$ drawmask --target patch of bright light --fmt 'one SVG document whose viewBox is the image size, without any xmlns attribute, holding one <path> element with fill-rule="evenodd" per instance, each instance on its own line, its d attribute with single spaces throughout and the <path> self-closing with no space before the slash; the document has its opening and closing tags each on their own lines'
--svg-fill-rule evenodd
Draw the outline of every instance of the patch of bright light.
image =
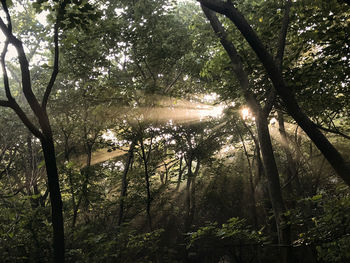
<svg viewBox="0 0 350 263">
<path fill-rule="evenodd" d="M 212 93 L 204 95 L 203 100 L 203 102 L 209 103 L 213 103 L 217 100 L 218 100 L 220 96 L 218 94 L 214 93 Z"/>
<path fill-rule="evenodd" d="M 270 123 L 269 121 L 270 125 L 272 125 L 276 124 L 277 120 L 274 116 L 270 121 Z"/>
<path fill-rule="evenodd" d="M 117 16 L 119 16 L 124 13 L 124 9 L 122 8 L 115 8 L 114 11 Z"/>
<path fill-rule="evenodd" d="M 103 132 L 102 138 L 107 141 L 111 141 L 113 142 L 117 141 L 117 139 L 114 133 L 112 133 L 114 132 L 108 129 L 104 134 Z"/>
<path fill-rule="evenodd" d="M 241 110 L 241 114 L 243 119 L 244 120 L 248 119 L 251 115 L 249 108 L 244 108 Z"/>
<path fill-rule="evenodd" d="M 36 14 L 36 18 L 39 22 L 41 24 L 46 27 L 48 25 L 47 21 L 47 17 L 49 13 L 49 11 L 45 10 L 44 11 L 40 12 L 42 13 Z"/>
<path fill-rule="evenodd" d="M 219 105 L 214 107 L 213 107 L 211 111 L 211 115 L 209 115 L 213 117 L 216 118 L 220 117 L 223 113 L 223 111 L 225 107 L 223 105 Z"/>
<path fill-rule="evenodd" d="M 209 117 L 216 118 L 222 117 L 223 111 L 225 107 L 224 105 L 219 105 L 217 106 L 209 106 L 206 108 L 201 108 L 197 110 L 200 118 L 200 120 L 202 120 Z"/>
</svg>

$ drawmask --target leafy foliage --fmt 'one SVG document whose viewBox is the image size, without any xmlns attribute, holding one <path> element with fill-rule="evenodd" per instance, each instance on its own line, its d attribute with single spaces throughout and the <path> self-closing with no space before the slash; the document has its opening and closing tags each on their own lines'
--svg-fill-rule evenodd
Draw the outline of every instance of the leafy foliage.
<svg viewBox="0 0 350 263">
<path fill-rule="evenodd" d="M 306 232 L 299 232 L 299 238 L 294 243 L 298 245 L 315 245 L 317 251 L 318 257 L 326 262 L 344 262 L 348 261 L 350 257 L 349 252 L 349 239 L 350 233 L 349 224 L 350 200 L 347 187 L 344 187 L 340 192 L 335 195 L 320 194 L 300 201 L 303 214 L 298 214 L 298 226 L 305 227 L 307 223 L 309 226 Z M 304 209 L 306 205 L 309 209 Z M 305 213 L 306 210 L 309 213 Z"/>
<path fill-rule="evenodd" d="M 193 253 L 207 262 L 212 262 L 218 260 L 227 254 L 232 257 L 248 258 L 252 256 L 249 254 L 263 243 L 265 239 L 261 234 L 254 231 L 246 225 L 244 219 L 232 218 L 220 226 L 216 223 L 210 223 L 203 227 L 201 227 L 195 232 L 189 234 L 189 242 L 188 246 Z M 246 250 L 243 253 L 242 250 Z"/>
</svg>

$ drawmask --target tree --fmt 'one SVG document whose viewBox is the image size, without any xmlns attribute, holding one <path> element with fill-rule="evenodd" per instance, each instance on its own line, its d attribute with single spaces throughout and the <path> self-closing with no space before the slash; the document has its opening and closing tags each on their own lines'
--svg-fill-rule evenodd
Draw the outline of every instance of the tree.
<svg viewBox="0 0 350 263">
<path fill-rule="evenodd" d="M 340 177 L 350 186 L 350 167 L 337 150 L 321 132 L 317 127 L 300 108 L 291 89 L 287 86 L 283 77 L 282 72 L 278 64 L 267 50 L 259 38 L 254 30 L 249 24 L 243 15 L 239 11 L 232 2 L 226 2 L 214 0 L 200 0 L 201 3 L 208 8 L 225 15 L 233 22 L 252 48 L 263 65 L 276 91 L 281 98 L 289 113 L 303 129 L 318 148 L 324 155 Z"/>
<path fill-rule="evenodd" d="M 202 6 L 204 12 L 211 24 L 220 41 L 231 59 L 233 71 L 238 79 L 245 98 L 248 104 L 253 111 L 256 117 L 256 123 L 258 134 L 259 142 L 262 153 L 265 173 L 268 179 L 270 198 L 274 212 L 276 223 L 279 241 L 282 245 L 289 246 L 290 244 L 290 229 L 286 219 L 284 218 L 286 210 L 280 187 L 279 175 L 273 151 L 268 126 L 267 117 L 271 109 L 275 96 L 272 91 L 269 96 L 264 108 L 258 103 L 253 92 L 249 86 L 251 85 L 246 72 L 245 72 L 237 51 L 234 45 L 227 38 L 227 34 L 214 12 L 213 12 L 204 6 Z M 283 256 L 283 262 L 291 261 L 290 250 L 287 249 Z M 282 32 L 282 44 L 279 46 L 283 48 L 285 39 L 285 32 L 283 27 Z M 281 57 L 283 57 L 283 51 L 279 51 Z"/>
<path fill-rule="evenodd" d="M 320 259 L 336 262 L 347 259 L 348 227 L 344 227 L 348 205 L 348 187 L 338 180 L 332 168 L 294 120 L 287 115 L 285 104 L 274 92 L 273 86 L 260 60 L 233 23 L 226 17 L 204 8 L 205 16 L 198 3 L 156 0 L 80 1 L 72 0 L 67 4 L 59 35 L 59 72 L 46 107 L 55 147 L 65 226 L 65 260 L 71 262 L 185 262 L 189 261 L 284 262 L 291 248 L 296 261 L 315 262 Z M 238 0 L 230 2 L 245 15 L 267 49 L 288 84 L 295 84 L 292 92 L 307 115 L 318 125 L 337 133 L 327 132 L 327 136 L 346 156 L 350 142 L 344 135 L 349 129 L 348 82 L 349 42 L 346 30 L 350 14 L 343 0 L 321 1 L 300 0 L 285 6 L 286 1 Z M 27 261 L 47 261 L 51 253 L 51 208 L 41 140 L 28 131 L 11 107 L 0 107 L 0 244 L 0 256 L 4 262 Z M 32 91 L 38 99 L 45 95 L 46 81 L 54 65 L 50 50 L 37 44 L 49 44 L 54 32 L 48 29 L 56 22 L 59 1 L 36 1 L 33 7 L 26 8 L 30 0 L 15 0 L 25 7 L 24 12 L 10 9 L 14 35 L 21 36 L 22 46 L 27 53 Z M 10 43 L 5 62 L 11 94 L 33 125 L 43 134 L 43 130 L 22 93 L 20 65 L 15 58 L 10 58 Z M 48 11 L 48 27 L 35 23 L 34 8 Z M 102 16 L 92 22 L 89 16 L 96 12 L 82 8 L 88 2 L 94 2 L 96 10 Z M 10 105 L 5 88 L 0 90 L 1 104 Z M 302 193 L 298 193 L 297 186 L 296 175 L 300 177 Z M 30 58 L 35 49 L 40 54 Z"/>
<path fill-rule="evenodd" d="M 54 258 L 55 262 L 64 262 L 64 230 L 62 210 L 62 203 L 58 175 L 52 129 L 47 111 L 47 104 L 56 79 L 58 74 L 59 66 L 59 32 L 65 23 L 63 23 L 66 13 L 66 8 L 70 1 L 66 0 L 59 2 L 52 8 L 54 20 L 53 32 L 54 54 L 52 74 L 46 87 L 41 103 L 40 104 L 38 98 L 33 92 L 31 75 L 28 61 L 22 41 L 13 34 L 11 18 L 6 0 L 2 0 L 1 3 L 6 16 L 7 25 L 1 17 L 0 20 L 0 28 L 6 38 L 0 60 L 3 75 L 4 87 L 7 100 L 0 100 L 0 106 L 11 108 L 33 135 L 40 140 L 44 156 L 47 174 L 51 205 L 52 216 L 53 238 Z M 22 77 L 21 82 L 22 90 L 25 98 L 38 122 L 37 126 L 28 116 L 17 102 L 11 91 L 5 58 L 8 50 L 9 45 L 13 45 L 16 49 Z M 87 10 L 91 10 L 91 5 L 85 2 L 81 7 L 78 2 L 78 9 L 82 8 Z M 35 4 L 40 9 L 43 5 L 48 9 L 52 7 L 45 5 L 45 1 L 41 1 Z"/>
<path fill-rule="evenodd" d="M 41 104 L 39 102 L 32 89 L 29 67 L 22 42 L 18 38 L 13 35 L 12 28 L 12 24 L 6 0 L 2 0 L 2 7 L 6 14 L 7 26 L 1 17 L 0 22 L 0 27 L 6 39 L 1 56 L 1 63 L 3 74 L 4 84 L 7 100 L 0 100 L 0 106 L 12 108 L 24 124 L 41 142 L 43 152 L 46 166 L 48 181 L 48 187 L 50 195 L 52 217 L 54 257 L 55 262 L 64 262 L 64 231 L 62 209 L 62 203 L 58 178 L 58 174 L 56 162 L 55 151 L 51 127 L 48 115 L 46 109 L 48 100 L 56 78 L 58 73 L 58 67 L 59 49 L 58 45 L 59 19 L 63 14 L 67 1 L 62 2 L 57 11 L 57 19 L 54 28 L 54 42 L 55 50 L 53 71 L 49 82 L 46 88 Z M 11 94 L 5 59 L 8 47 L 11 43 L 16 48 L 21 69 L 22 79 L 22 90 L 27 101 L 38 120 L 40 129 L 30 120 Z"/>
</svg>

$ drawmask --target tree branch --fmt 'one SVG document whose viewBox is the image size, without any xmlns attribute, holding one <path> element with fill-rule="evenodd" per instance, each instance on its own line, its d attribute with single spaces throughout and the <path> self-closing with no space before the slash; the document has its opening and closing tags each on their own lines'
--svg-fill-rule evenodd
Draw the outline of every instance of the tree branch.
<svg viewBox="0 0 350 263">
<path fill-rule="evenodd" d="M 11 94 L 9 82 L 8 75 L 5 63 L 5 58 L 8 48 L 9 43 L 7 39 L 6 39 L 3 50 L 1 54 L 0 60 L 1 66 L 3 73 L 3 79 L 6 96 L 9 101 L 13 100 L 13 98 Z"/>
<path fill-rule="evenodd" d="M 280 32 L 277 50 L 276 56 L 276 60 L 277 64 L 280 68 L 281 71 L 282 69 L 284 53 L 286 42 L 287 33 L 289 25 L 290 19 L 289 13 L 290 13 L 291 4 L 292 4 L 290 0 L 286 0 L 285 12 L 284 15 L 282 23 L 281 31 Z"/>
<path fill-rule="evenodd" d="M 7 8 L 6 0 L 1 0 L 2 6 L 6 15 L 6 17 L 8 24 L 7 29 L 8 27 L 9 32 L 13 33 L 12 32 L 12 26 L 11 19 L 9 13 L 8 6 Z"/>
<path fill-rule="evenodd" d="M 11 107 L 10 102 L 5 100 L 0 100 L 0 106 L 3 107 Z"/>
<path fill-rule="evenodd" d="M 31 80 L 29 68 L 29 64 L 26 57 L 23 46 L 22 42 L 12 34 L 12 28 L 11 21 L 7 6 L 6 4 L 6 0 L 1 0 L 3 8 L 6 14 L 8 21 L 8 27 L 0 17 L 0 28 L 9 42 L 16 48 L 18 55 L 19 62 L 22 75 L 22 89 L 27 101 L 34 113 L 38 118 L 40 120 L 43 113 L 42 109 L 35 96 L 32 90 L 31 84 Z"/>
<path fill-rule="evenodd" d="M 254 113 L 256 114 L 261 111 L 261 106 L 257 101 L 254 95 L 249 88 L 249 82 L 247 73 L 244 71 L 242 63 L 237 51 L 235 47 L 232 42 L 228 40 L 227 34 L 224 28 L 214 12 L 209 9 L 205 5 L 201 4 L 203 11 L 210 23 L 214 31 L 219 38 L 219 40 L 229 56 L 232 63 L 232 67 L 243 91 L 245 99 L 251 108 Z"/>
<path fill-rule="evenodd" d="M 53 71 L 51 75 L 50 80 L 46 88 L 42 102 L 42 107 L 46 112 L 46 108 L 48 100 L 59 71 L 59 52 L 58 37 L 60 25 L 62 21 L 64 18 L 65 13 L 65 9 L 67 5 L 69 2 L 69 0 L 64 0 L 60 5 L 60 6 L 57 12 L 56 22 L 54 26 L 54 62 Z"/>
<path fill-rule="evenodd" d="M 31 131 L 33 135 L 40 139 L 43 139 L 44 137 L 44 136 L 40 130 L 31 122 L 25 113 L 15 101 L 12 101 L 10 105 L 10 106 L 15 112 L 21 120 L 26 127 Z"/>
<path fill-rule="evenodd" d="M 290 0 L 286 0 L 285 12 L 284 15 L 281 29 L 278 42 L 276 58 L 276 62 L 280 70 L 282 70 L 284 52 L 285 48 L 287 33 L 289 25 L 290 20 L 289 15 L 291 6 L 291 2 Z M 269 93 L 267 97 L 267 100 L 263 109 L 264 112 L 266 116 L 270 113 L 275 102 L 277 94 L 276 93 L 275 89 L 273 87 Z"/>
<path fill-rule="evenodd" d="M 54 61 L 54 65 L 50 80 L 46 88 L 44 96 L 42 102 L 42 108 L 45 109 L 46 109 L 47 103 L 54 84 L 58 74 L 59 69 L 59 65 L 58 63 L 59 59 L 59 55 L 58 36 L 58 21 L 57 21 L 54 27 L 54 44 L 55 48 Z"/>
<path fill-rule="evenodd" d="M 0 197 L 1 198 L 11 198 L 15 196 L 21 192 L 24 188 L 25 187 L 23 187 L 19 188 L 15 193 L 9 195 L 5 195 L 1 194 Z"/>
<path fill-rule="evenodd" d="M 344 133 L 343 133 L 337 129 L 334 130 L 334 129 L 327 128 L 322 126 L 318 124 L 316 124 L 317 127 L 322 130 L 327 132 L 339 135 L 345 138 L 350 140 L 350 136 Z"/>
<path fill-rule="evenodd" d="M 10 17 L 6 2 L 6 0 L 1 0 L 2 5 L 7 17 L 8 23 L 8 27 L 0 17 L 0 28 L 5 35 L 6 39 L 3 51 L 1 55 L 0 61 L 3 72 L 5 90 L 8 101 L 0 100 L 0 106 L 12 108 L 22 121 L 25 125 L 35 136 L 39 138 L 43 138 L 43 135 L 40 131 L 29 119 L 24 112 L 17 103 L 11 94 L 8 77 L 7 71 L 5 63 L 5 58 L 7 51 L 7 49 L 10 42 L 17 48 L 18 56 L 21 66 L 23 92 L 24 90 L 24 85 L 32 94 L 35 101 L 36 99 L 31 89 L 29 69 L 21 41 L 12 35 L 12 26 Z M 27 99 L 28 103 L 30 101 Z M 40 105 L 38 105 L 40 109 Z M 30 81 L 23 81 L 28 80 Z"/>
</svg>

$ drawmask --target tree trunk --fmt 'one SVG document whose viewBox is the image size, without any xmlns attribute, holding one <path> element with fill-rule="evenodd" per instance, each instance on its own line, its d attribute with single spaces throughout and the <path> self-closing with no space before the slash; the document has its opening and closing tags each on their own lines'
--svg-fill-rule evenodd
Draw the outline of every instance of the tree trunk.
<svg viewBox="0 0 350 263">
<path fill-rule="evenodd" d="M 62 209 L 62 203 L 59 182 L 55 153 L 54 144 L 53 140 L 51 136 L 46 136 L 46 138 L 41 140 L 42 147 L 44 155 L 45 162 L 48 179 L 48 185 L 50 196 L 52 216 L 53 236 L 54 260 L 57 263 L 63 263 L 64 261 L 65 248 L 64 247 L 64 227 Z"/>
<path fill-rule="evenodd" d="M 245 128 L 246 128 L 254 142 L 255 147 L 256 151 L 256 178 L 255 185 L 260 181 L 263 175 L 263 166 L 261 158 L 261 152 L 258 140 L 257 141 L 256 137 L 253 132 L 246 124 L 242 119 L 242 122 Z"/>
<path fill-rule="evenodd" d="M 85 223 L 89 223 L 90 222 L 89 209 L 90 202 L 89 201 L 89 192 L 88 187 L 92 173 L 91 165 L 92 159 L 92 150 L 93 144 L 86 142 L 86 147 L 85 145 L 87 157 L 86 158 L 86 165 L 85 167 L 81 169 L 81 174 L 83 175 L 84 179 L 81 195 L 76 208 L 76 211 L 78 211 L 79 207 L 82 201 L 82 207 Z"/>
<path fill-rule="evenodd" d="M 196 209 L 196 178 L 199 172 L 200 166 L 200 162 L 197 158 L 197 164 L 194 172 L 192 175 L 191 185 L 190 204 L 191 204 L 190 209 L 188 224 L 189 228 L 191 226 L 193 222 Z"/>
<path fill-rule="evenodd" d="M 181 156 L 179 161 L 179 165 L 178 178 L 176 189 L 178 191 L 180 187 L 182 179 L 182 175 L 183 171 L 182 166 L 183 156 Z"/>
<path fill-rule="evenodd" d="M 188 171 L 187 174 L 187 179 L 185 199 L 186 211 L 185 226 L 185 230 L 187 233 L 190 229 L 191 224 L 190 220 L 191 200 L 191 192 L 192 176 L 193 178 L 192 171 L 192 157 L 190 156 L 186 162 Z"/>
<path fill-rule="evenodd" d="M 149 179 L 148 162 L 148 158 L 146 157 L 145 150 L 143 142 L 143 139 L 141 139 L 141 143 L 142 157 L 144 163 L 145 179 L 147 195 L 146 206 L 147 220 L 149 231 L 152 231 L 152 220 L 150 211 L 151 209 L 151 202 L 150 183 Z"/>
<path fill-rule="evenodd" d="M 300 196 L 302 195 L 302 192 L 298 174 L 296 167 L 296 164 L 292 156 L 292 154 L 289 145 L 289 140 L 286 133 L 284 124 L 284 120 L 283 113 L 279 111 L 278 112 L 278 116 L 279 130 L 281 138 L 281 145 L 285 153 L 287 161 L 287 167 L 286 172 L 287 170 L 286 186 L 288 190 L 289 194 L 293 194 L 292 183 L 293 180 L 295 183 L 296 191 L 299 197 Z"/>
<path fill-rule="evenodd" d="M 187 181 L 185 193 L 186 218 L 185 219 L 185 231 L 188 232 L 191 228 L 193 221 L 196 208 L 196 176 L 197 176 L 199 172 L 200 164 L 199 160 L 197 160 L 197 164 L 194 173 L 192 171 L 192 164 L 193 160 L 191 156 L 186 160 L 188 172 L 187 175 Z"/>
<path fill-rule="evenodd" d="M 73 178 L 71 168 L 68 168 L 67 173 L 69 184 L 69 189 L 71 196 L 72 200 L 73 216 L 71 226 L 71 231 L 73 235 L 75 227 L 77 216 L 77 206 L 75 194 L 74 189 Z M 65 145 L 64 150 L 64 157 L 65 161 L 69 163 L 70 161 L 70 152 L 71 154 L 69 143 L 69 137 L 63 130 L 65 142 L 64 145 Z"/>
<path fill-rule="evenodd" d="M 70 190 L 72 201 L 73 214 L 72 225 L 71 224 L 72 229 L 72 233 L 74 232 L 75 224 L 76 224 L 77 214 L 77 206 L 75 198 L 74 188 L 72 174 L 70 169 L 66 172 L 68 172 L 68 177 L 70 186 Z"/>
<path fill-rule="evenodd" d="M 282 250 L 281 257 L 282 255 L 281 262 L 292 262 L 291 260 L 292 258 L 290 246 L 291 240 L 290 226 L 288 223 L 288 219 L 285 214 L 286 210 L 283 199 L 281 191 L 278 171 L 273 152 L 269 131 L 268 124 L 267 120 L 265 116 L 258 116 L 262 113 L 258 113 L 256 120 L 259 141 L 263 159 L 265 174 L 268 180 L 269 193 L 271 202 L 275 217 L 279 241 Z"/>
<path fill-rule="evenodd" d="M 164 162 L 165 176 L 165 184 L 169 183 L 168 182 L 169 172 L 169 170 L 167 166 L 166 162 Z"/>
<path fill-rule="evenodd" d="M 249 181 L 251 194 L 252 204 L 252 213 L 255 230 L 258 226 L 257 212 L 256 208 L 255 189 L 253 175 L 253 170 L 251 162 L 249 158 L 249 155 L 242 135 L 240 130 L 236 125 L 236 130 L 241 140 L 246 158 L 248 166 L 249 174 Z"/>
<path fill-rule="evenodd" d="M 124 205 L 125 199 L 127 195 L 127 191 L 128 183 L 127 176 L 133 157 L 134 149 L 136 144 L 136 140 L 133 140 L 129 148 L 128 155 L 125 163 L 125 167 L 123 172 L 122 181 L 122 189 L 121 193 L 119 211 L 118 226 L 119 226 L 123 223 L 124 217 Z"/>
</svg>

